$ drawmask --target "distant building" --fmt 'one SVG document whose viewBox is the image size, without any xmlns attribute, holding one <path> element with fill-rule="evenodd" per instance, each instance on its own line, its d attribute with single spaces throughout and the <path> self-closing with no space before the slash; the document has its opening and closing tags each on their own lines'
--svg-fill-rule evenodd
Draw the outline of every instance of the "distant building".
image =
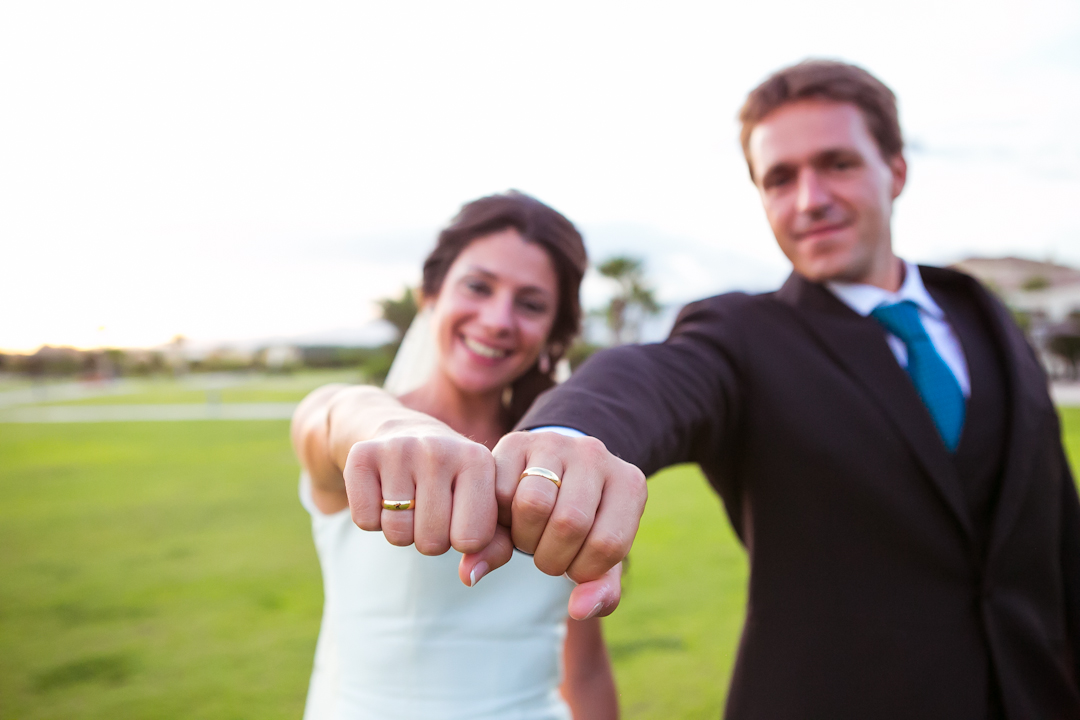
<svg viewBox="0 0 1080 720">
<path fill-rule="evenodd" d="M 1063 343 L 1062 338 L 1080 338 L 1080 270 L 1067 266 L 1012 257 L 1002 258 L 970 258 L 951 266 L 972 275 L 996 292 L 1011 309 L 1018 314 L 1032 343 L 1050 375 L 1054 377 L 1075 377 L 1077 370 L 1076 358 L 1071 353 L 1063 356 L 1062 349 L 1076 345 L 1071 341 Z"/>
<path fill-rule="evenodd" d="M 294 345 L 282 344 L 278 344 L 265 348 L 262 352 L 264 365 L 269 369 L 276 370 L 285 369 L 300 365 L 303 360 L 303 354 L 300 348 Z"/>
<path fill-rule="evenodd" d="M 1019 293 L 1080 284 L 1080 270 L 1067 266 L 1013 257 L 997 258 L 981 258 L 975 257 L 953 264 L 953 268 L 972 275 L 1004 297 Z"/>
</svg>

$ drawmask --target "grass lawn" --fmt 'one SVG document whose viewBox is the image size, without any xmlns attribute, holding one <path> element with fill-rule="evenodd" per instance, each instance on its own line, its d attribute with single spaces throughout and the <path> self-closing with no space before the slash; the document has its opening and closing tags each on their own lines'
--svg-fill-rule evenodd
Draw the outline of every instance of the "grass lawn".
<svg viewBox="0 0 1080 720">
<path fill-rule="evenodd" d="M 49 425 L 0 425 L 0 703 L 0 719 L 30 718 L 300 718 L 321 608 L 321 585 L 307 520 L 295 497 L 296 467 L 286 439 L 286 422 L 174 422 Z M 649 505 L 632 556 L 623 605 L 604 625 L 619 680 L 624 718 L 719 718 L 743 613 L 747 564 L 723 517 L 718 502 L 694 468 L 680 466 L 652 479 Z M 1073 463 L 1080 461 L 1080 409 L 1063 410 L 1067 442 Z"/>
</svg>

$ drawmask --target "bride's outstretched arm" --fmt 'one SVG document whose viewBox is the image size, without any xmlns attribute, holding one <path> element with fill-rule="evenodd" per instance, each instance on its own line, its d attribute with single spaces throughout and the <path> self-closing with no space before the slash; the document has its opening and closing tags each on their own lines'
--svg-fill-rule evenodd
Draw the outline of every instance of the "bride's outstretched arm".
<svg viewBox="0 0 1080 720">
<path fill-rule="evenodd" d="M 604 641 L 599 617 L 582 621 L 574 620 L 568 621 L 563 655 L 564 677 L 560 690 L 571 709 L 574 720 L 619 720 L 618 695 L 607 650 Z"/>
</svg>

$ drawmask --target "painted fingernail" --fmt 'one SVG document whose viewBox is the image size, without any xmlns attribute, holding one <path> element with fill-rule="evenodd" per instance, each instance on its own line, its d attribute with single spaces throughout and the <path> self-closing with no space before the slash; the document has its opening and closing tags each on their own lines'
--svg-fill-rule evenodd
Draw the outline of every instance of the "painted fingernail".
<svg viewBox="0 0 1080 720">
<path fill-rule="evenodd" d="M 597 615 L 603 607 L 603 602 L 598 602 L 588 614 L 582 619 L 585 620 L 591 619 Z"/>
<path fill-rule="evenodd" d="M 489 564 L 485 561 L 480 561 L 472 570 L 470 573 L 470 587 L 475 586 L 478 581 L 489 571 Z"/>
</svg>

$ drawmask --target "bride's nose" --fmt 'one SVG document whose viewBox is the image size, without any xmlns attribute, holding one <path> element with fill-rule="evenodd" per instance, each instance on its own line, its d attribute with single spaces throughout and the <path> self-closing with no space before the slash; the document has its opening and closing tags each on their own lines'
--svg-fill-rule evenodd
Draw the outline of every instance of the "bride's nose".
<svg viewBox="0 0 1080 720">
<path fill-rule="evenodd" d="M 507 294 L 497 293 L 487 299 L 480 309 L 479 319 L 486 329 L 494 333 L 510 332 L 514 324 L 513 305 L 513 298 Z"/>
</svg>

